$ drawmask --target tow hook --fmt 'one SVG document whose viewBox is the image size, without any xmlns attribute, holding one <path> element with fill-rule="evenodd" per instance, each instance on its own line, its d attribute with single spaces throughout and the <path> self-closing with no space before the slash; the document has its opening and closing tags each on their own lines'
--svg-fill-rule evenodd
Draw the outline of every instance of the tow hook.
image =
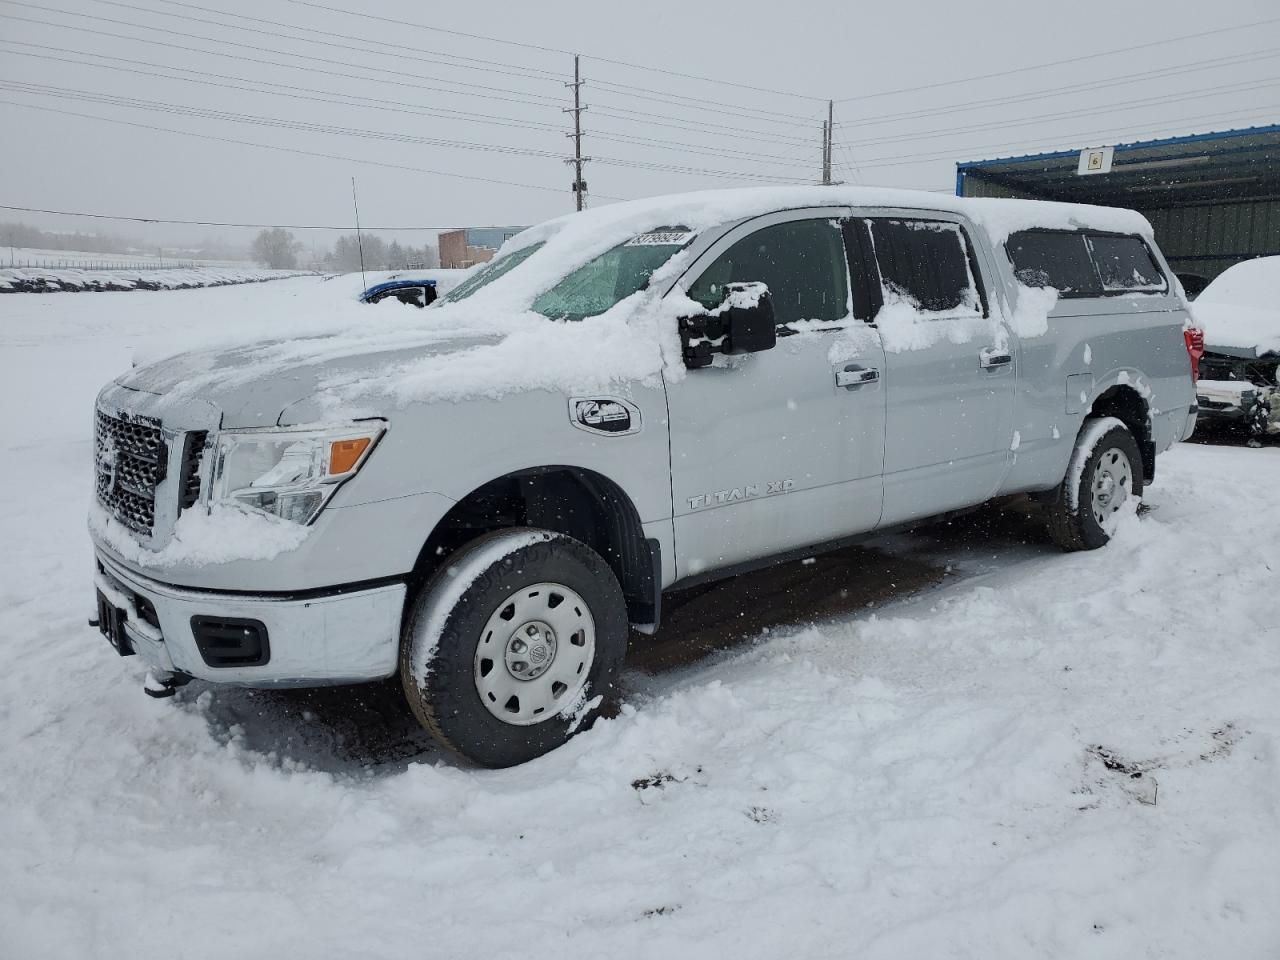
<svg viewBox="0 0 1280 960">
<path fill-rule="evenodd" d="M 174 696 L 178 689 L 191 681 L 192 677 L 184 674 L 164 673 L 157 677 L 154 673 L 149 671 L 146 676 L 143 687 L 144 692 L 147 696 L 158 699 L 166 698 Z"/>
</svg>

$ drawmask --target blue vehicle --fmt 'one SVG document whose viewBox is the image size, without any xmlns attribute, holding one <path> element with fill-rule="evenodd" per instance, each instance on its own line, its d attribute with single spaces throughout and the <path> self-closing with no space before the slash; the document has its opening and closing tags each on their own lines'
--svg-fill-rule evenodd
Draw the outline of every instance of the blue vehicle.
<svg viewBox="0 0 1280 960">
<path fill-rule="evenodd" d="M 361 302 L 373 304 L 394 296 L 403 303 L 423 308 L 437 300 L 436 281 L 429 279 L 418 279 L 402 278 L 389 280 L 372 286 L 365 290 L 360 297 Z"/>
</svg>

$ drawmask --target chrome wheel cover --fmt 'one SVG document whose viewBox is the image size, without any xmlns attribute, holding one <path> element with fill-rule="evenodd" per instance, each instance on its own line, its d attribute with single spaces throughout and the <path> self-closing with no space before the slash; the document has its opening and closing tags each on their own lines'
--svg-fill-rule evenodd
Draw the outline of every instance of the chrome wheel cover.
<svg viewBox="0 0 1280 960">
<path fill-rule="evenodd" d="M 595 655 L 595 624 L 588 605 L 577 592 L 561 584 L 543 582 L 518 589 L 498 605 L 485 624 L 477 646 L 474 665 L 475 684 L 482 703 L 491 714 L 507 724 L 531 725 L 550 719 L 574 703 L 585 686 Z"/>
<path fill-rule="evenodd" d="M 1125 451 L 1111 446 L 1100 453 L 1092 480 L 1090 502 L 1092 515 L 1098 524 L 1108 533 L 1114 528 L 1118 512 L 1131 495 L 1133 487 L 1133 471 L 1131 462 Z"/>
</svg>

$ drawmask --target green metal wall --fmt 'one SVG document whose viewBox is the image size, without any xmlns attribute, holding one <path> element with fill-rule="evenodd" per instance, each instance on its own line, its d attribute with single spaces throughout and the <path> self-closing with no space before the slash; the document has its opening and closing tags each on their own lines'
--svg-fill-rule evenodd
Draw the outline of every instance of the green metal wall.
<svg viewBox="0 0 1280 960">
<path fill-rule="evenodd" d="M 1251 200 L 1236 202 L 1199 204 L 1179 207 L 1139 208 L 1152 223 L 1157 241 L 1176 272 L 1195 274 L 1210 280 L 1235 263 L 1260 256 L 1280 255 L 1280 200 Z"/>
</svg>

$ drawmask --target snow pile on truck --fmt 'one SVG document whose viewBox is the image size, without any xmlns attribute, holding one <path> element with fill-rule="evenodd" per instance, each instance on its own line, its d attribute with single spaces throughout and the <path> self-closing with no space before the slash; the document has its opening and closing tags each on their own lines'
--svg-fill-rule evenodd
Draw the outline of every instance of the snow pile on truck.
<svg viewBox="0 0 1280 960">
<path fill-rule="evenodd" d="M 620 203 L 562 217 L 525 230 L 505 243 L 493 261 L 423 312 L 331 327 L 322 319 L 313 336 L 248 346 L 222 358 L 209 354 L 168 361 L 159 376 L 172 389 L 197 397 L 203 390 L 275 376 L 301 376 L 336 357 L 351 358 L 341 371 L 325 375 L 317 402 L 335 416 L 359 416 L 388 403 L 399 406 L 418 401 L 500 396 L 523 389 L 602 391 L 619 384 L 681 380 L 685 371 L 674 320 L 682 313 L 700 309 L 691 299 L 661 295 L 689 264 L 687 251 L 678 252 L 654 272 L 647 285 L 599 314 L 576 322 L 550 322 L 538 309 L 539 298 L 576 269 L 617 246 L 654 232 L 675 230 L 683 236 L 778 209 L 814 206 L 920 207 L 922 194 L 912 191 L 850 187 L 789 187 L 710 191 Z M 1138 213 L 1120 209 L 1002 199 L 978 199 L 928 195 L 929 208 L 962 212 L 976 221 L 999 244 L 1012 232 L 1036 227 L 1081 228 L 1151 235 L 1150 224 Z M 906 302 L 890 325 L 902 331 L 893 342 L 908 350 L 937 336 Z M 1039 330 L 1052 300 L 1037 291 L 1015 319 L 1021 330 Z M 978 318 L 947 334 L 968 337 L 994 326 L 993 318 Z M 503 270 L 499 278 L 466 294 L 468 283 L 492 270 Z M 140 389 L 156 389 L 156 374 L 146 371 L 135 374 Z M 412 350 L 412 357 L 387 364 L 389 355 Z M 508 270 L 502 260 L 525 251 Z"/>
</svg>

